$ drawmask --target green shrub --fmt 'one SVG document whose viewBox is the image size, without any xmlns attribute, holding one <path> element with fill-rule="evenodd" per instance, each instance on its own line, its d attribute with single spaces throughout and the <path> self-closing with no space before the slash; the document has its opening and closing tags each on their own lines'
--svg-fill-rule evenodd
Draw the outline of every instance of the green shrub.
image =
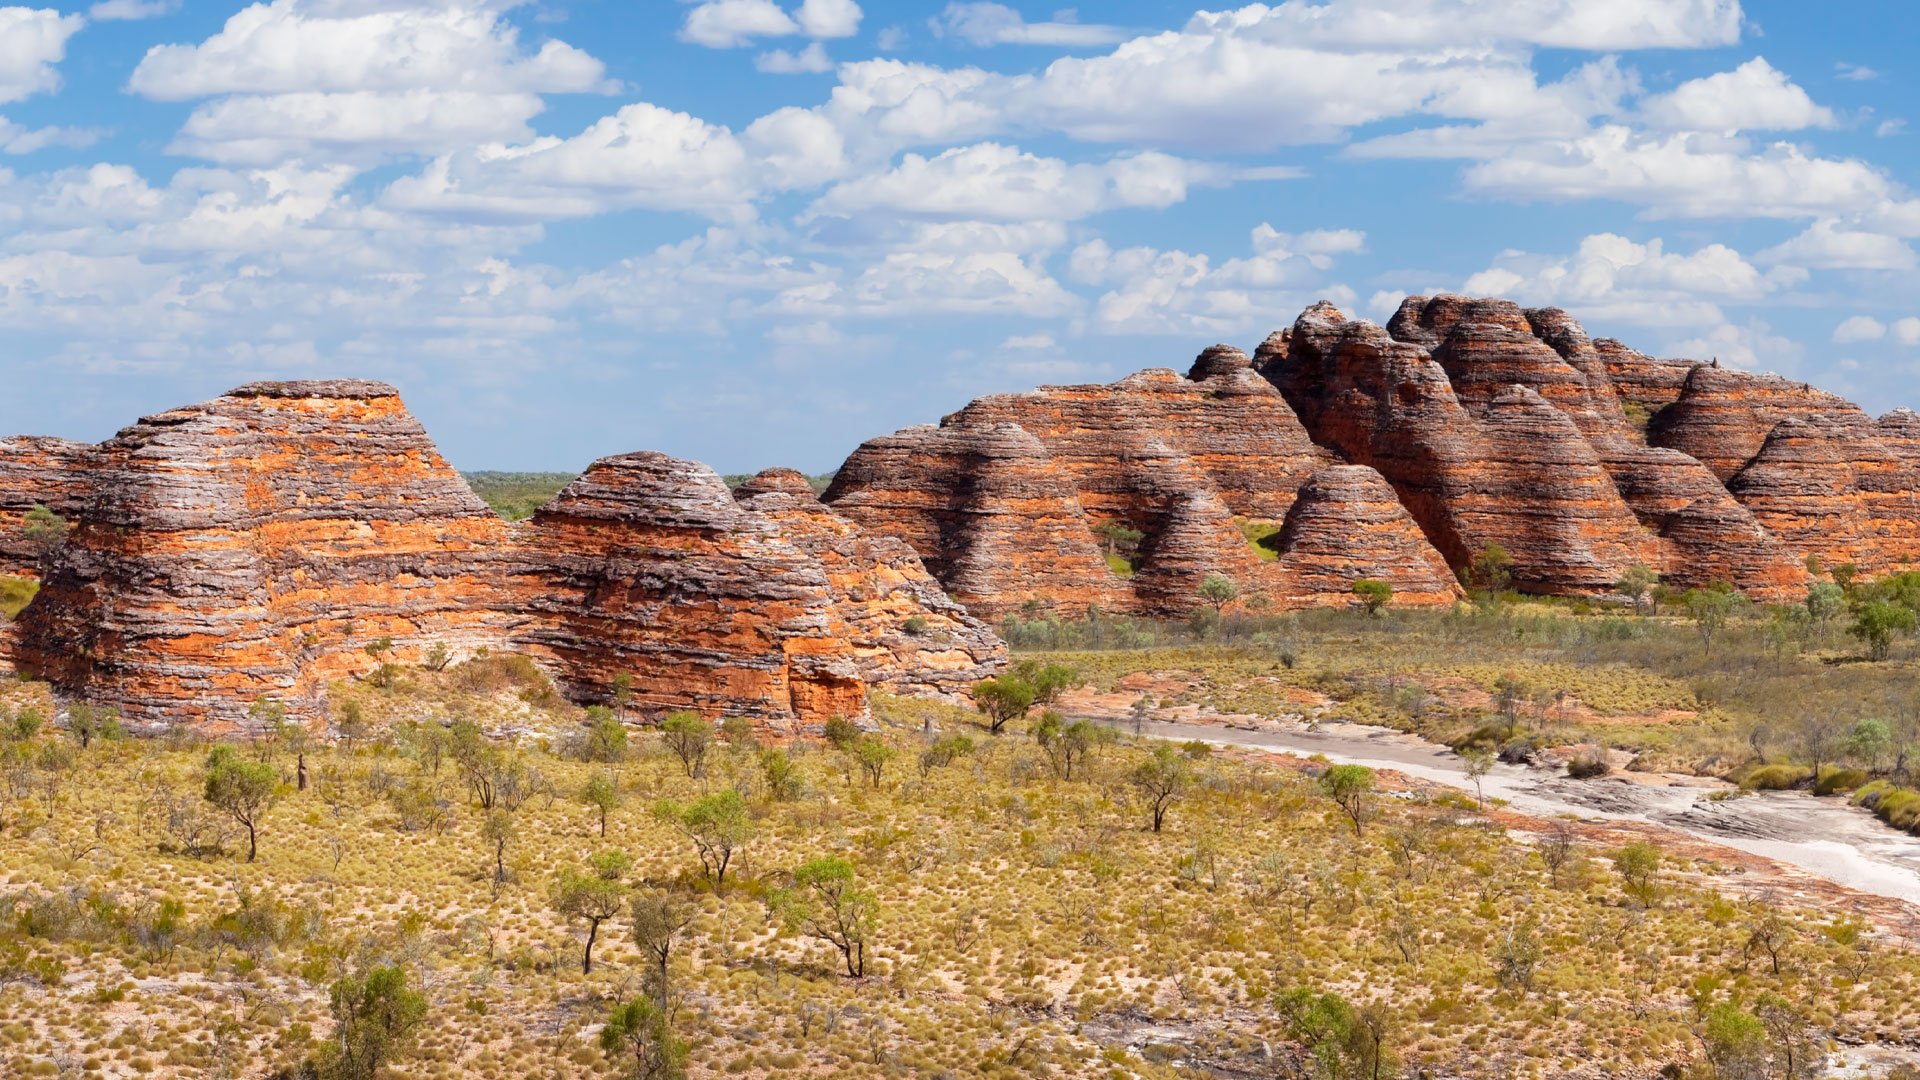
<svg viewBox="0 0 1920 1080">
<path fill-rule="evenodd" d="M 1748 790 L 1791 790 L 1809 777 L 1809 770 L 1802 766 L 1783 764 L 1773 764 L 1756 768 L 1741 780 L 1741 786 Z"/>
<path fill-rule="evenodd" d="M 1867 773 L 1857 769 L 1829 768 L 1823 772 L 1813 788 L 1815 795 L 1824 796 L 1856 790 L 1868 781 Z"/>
<path fill-rule="evenodd" d="M 1882 780 L 1870 783 L 1860 788 L 1853 797 L 1852 802 L 1869 810 L 1889 825 L 1911 832 L 1920 833 L 1920 793 Z"/>
</svg>

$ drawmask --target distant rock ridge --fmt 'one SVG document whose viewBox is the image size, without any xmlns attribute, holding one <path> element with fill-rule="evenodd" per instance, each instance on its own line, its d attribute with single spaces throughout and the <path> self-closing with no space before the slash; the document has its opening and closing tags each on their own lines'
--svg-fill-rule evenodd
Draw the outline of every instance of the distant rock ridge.
<svg viewBox="0 0 1920 1080">
<path fill-rule="evenodd" d="M 1728 581 L 1759 600 L 1797 600 L 1809 583 L 1807 556 L 1879 574 L 1920 556 L 1920 416 L 1902 408 L 1874 421 L 1848 401 L 1797 382 L 1701 362 L 1650 357 L 1609 338 L 1593 339 L 1564 310 L 1445 295 L 1406 298 L 1384 328 L 1317 303 L 1248 354 L 1228 344 L 1206 348 L 1183 377 L 1153 368 L 1105 386 L 1056 387 L 980 398 L 941 422 L 868 441 L 846 461 L 824 500 L 856 524 L 911 544 L 955 597 L 986 618 L 1039 607 L 1073 617 L 1093 603 L 1104 609 L 1175 616 L 1199 606 L 1198 583 L 1213 573 L 1234 579 L 1243 605 L 1286 608 L 1350 602 L 1354 579 L 1382 578 L 1405 603 L 1449 603 L 1461 596 L 1453 575 L 1490 545 L 1508 551 L 1515 587 L 1546 594 L 1608 595 L 1629 566 L 1646 564 L 1678 588 Z M 1141 535 L 1125 563 L 1106 558 L 1116 523 Z"/>
<path fill-rule="evenodd" d="M 464 658 L 484 649 L 529 654 L 577 701 L 609 700 L 615 675 L 629 675 L 641 714 L 689 707 L 711 716 L 746 715 L 778 734 L 865 711 L 868 686 L 951 695 L 1004 661 L 1004 645 L 943 595 L 905 544 L 866 536 L 816 503 L 806 520 L 744 507 L 708 467 L 645 451 L 597 461 L 527 523 L 502 522 L 444 461 L 391 386 L 359 379 L 248 384 L 212 401 L 147 417 L 98 446 L 29 439 L 0 440 L 0 514 L 44 502 L 70 522 L 64 542 L 47 553 L 2 553 L 43 578 L 40 592 L 1 641 L 15 667 L 50 679 L 63 694 L 119 707 L 134 724 L 186 723 L 217 731 L 244 727 L 255 699 L 275 698 L 304 720 L 324 714 L 326 685 L 388 661 L 418 662 L 437 644 Z M 916 616 L 932 629 L 911 648 L 896 643 Z M 872 583 L 847 584 L 849 559 Z"/>
</svg>

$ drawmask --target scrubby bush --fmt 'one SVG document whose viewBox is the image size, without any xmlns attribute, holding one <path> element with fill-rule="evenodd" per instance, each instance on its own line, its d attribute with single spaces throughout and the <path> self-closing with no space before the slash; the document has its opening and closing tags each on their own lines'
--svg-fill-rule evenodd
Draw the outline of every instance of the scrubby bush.
<svg viewBox="0 0 1920 1080">
<path fill-rule="evenodd" d="M 1811 776 L 1809 769 L 1803 766 L 1777 763 L 1756 768 L 1746 774 L 1740 781 L 1742 788 L 1755 791 L 1788 790 L 1797 787 Z"/>
<path fill-rule="evenodd" d="M 1821 796 L 1854 791 L 1866 783 L 1869 777 L 1863 770 L 1848 768 L 1830 768 L 1823 771 L 1813 787 L 1814 794 Z"/>
</svg>

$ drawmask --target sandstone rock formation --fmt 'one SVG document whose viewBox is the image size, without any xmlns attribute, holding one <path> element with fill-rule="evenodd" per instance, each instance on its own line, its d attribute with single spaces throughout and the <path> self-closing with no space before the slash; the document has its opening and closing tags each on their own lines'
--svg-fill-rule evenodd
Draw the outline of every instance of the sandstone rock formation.
<svg viewBox="0 0 1920 1080">
<path fill-rule="evenodd" d="M 563 684 L 599 699 L 610 695 L 615 674 L 631 674 L 635 703 L 646 712 L 685 707 L 750 716 L 784 733 L 789 720 L 864 714 L 865 686 L 821 564 L 794 544 L 773 520 L 740 507 L 717 474 L 704 466 L 649 451 L 598 460 L 534 516 L 521 551 L 537 587 L 516 606 L 529 619 L 513 634 L 515 644 L 550 659 Z"/>
<path fill-rule="evenodd" d="M 1509 552 L 1516 586 L 1539 593 L 1607 594 L 1629 567 L 1644 563 L 1681 588 L 1728 580 L 1762 601 L 1796 600 L 1809 583 L 1807 556 L 1880 574 L 1920 553 L 1920 417 L 1901 409 L 1874 422 L 1849 402 L 1801 384 L 1688 360 L 1651 358 L 1609 338 L 1594 340 L 1561 309 L 1524 309 L 1506 300 L 1410 296 L 1383 329 L 1320 303 L 1265 339 L 1251 359 L 1228 345 L 1207 349 L 1183 378 L 1158 368 L 1103 386 L 1059 387 L 979 399 L 941 423 L 869 442 L 852 456 L 826 501 L 864 527 L 906 540 L 969 609 L 990 617 L 1040 599 L 1071 615 L 1089 602 L 1134 612 L 1175 614 L 1195 606 L 1194 584 L 1216 572 L 1283 607 L 1346 602 L 1354 577 L 1387 576 L 1405 602 L 1445 603 L 1460 595 L 1447 574 L 1494 544 Z M 1020 445 L 1020 492 L 1045 498 L 1038 530 L 1021 530 L 1022 501 L 979 492 L 1006 486 L 953 448 L 980 440 L 988 427 L 1002 446 Z M 1082 534 L 1118 522 L 1144 534 L 1130 576 L 1102 575 Z M 994 521 L 999 548 L 985 553 L 955 523 L 976 514 Z M 1249 554 L 1228 529 L 1257 536 L 1286 521 Z M 1253 374 L 1280 392 L 1267 396 Z"/>
<path fill-rule="evenodd" d="M 911 428 L 865 443 L 844 464 L 823 499 L 836 511 L 870 531 L 896 536 L 914 547 L 953 596 L 977 615 L 997 617 L 1037 601 L 1068 617 L 1082 615 L 1089 604 L 1127 613 L 1177 613 L 1194 607 L 1198 585 L 1211 573 L 1232 577 L 1245 597 L 1298 605 L 1320 601 L 1301 595 L 1301 580 L 1319 581 L 1313 597 L 1337 574 L 1323 561 L 1304 580 L 1295 576 L 1279 546 L 1256 547 L 1247 537 L 1279 532 L 1304 483 L 1337 458 L 1313 442 L 1286 402 L 1240 350 L 1217 345 L 1201 354 L 1185 378 L 1166 368 L 1143 371 L 1111 385 L 1062 386 L 979 399 L 934 427 Z M 1417 556 L 1394 564 L 1421 569 L 1394 586 L 1410 595 L 1460 595 L 1450 578 L 1435 586 L 1428 569 L 1442 560 Z M 1118 526 L 1140 534 L 1131 573 L 1109 566 L 1098 529 Z M 1335 592 L 1347 602 L 1351 578 Z"/>
<path fill-rule="evenodd" d="M 28 537 L 23 527 L 26 514 L 37 506 L 44 506 L 64 519 L 73 516 L 85 499 L 83 460 L 95 449 L 92 445 L 54 438 L 24 436 L 0 439 L 0 574 L 37 578 L 44 545 Z"/>
<path fill-rule="evenodd" d="M 893 537 L 872 536 L 821 504 L 804 475 L 793 469 L 768 469 L 749 479 L 733 492 L 741 506 L 776 523 L 789 541 L 820 564 L 826 575 L 832 600 L 863 681 L 898 694 L 932 695 L 956 699 L 985 671 L 1003 661 L 1006 649 L 992 631 L 946 595 L 909 546 Z"/>
<path fill-rule="evenodd" d="M 14 628 L 11 661 L 72 695 L 119 707 L 135 724 L 190 723 L 217 729 L 243 724 L 256 698 L 277 698 L 305 720 L 323 715 L 325 684 L 389 661 L 417 661 L 436 643 L 463 657 L 482 647 L 529 653 L 578 701 L 603 700 L 616 673 L 632 675 L 639 708 L 747 715 L 780 732 L 833 715 L 862 715 L 868 681 L 949 691 L 992 670 L 1005 650 L 921 580 L 859 615 L 867 640 L 850 630 L 817 536 L 825 523 L 790 538 L 779 518 L 741 507 L 711 469 L 650 453 L 599 461 L 527 524 L 510 526 L 488 509 L 442 459 L 392 387 L 364 381 L 255 383 L 206 403 L 148 417 L 96 448 L 60 450 L 74 465 L 46 487 L 73 521 L 65 544 L 46 560 L 42 590 Z M 940 620 L 957 647 L 913 653 L 910 664 L 882 644 L 913 616 Z M 908 549 L 879 539 L 863 572 L 877 579 L 926 577 Z M 843 543 L 856 551 L 866 539 L 842 521 Z"/>
<path fill-rule="evenodd" d="M 1421 605 L 1452 603 L 1459 595 L 1459 587 L 1451 569 L 1427 540 L 1383 477 L 1374 469 L 1359 465 L 1338 465 L 1319 469 L 1299 491 L 1278 537 L 1277 550 L 1291 580 L 1281 600 L 1287 607 L 1349 604 L 1353 581 L 1363 578 L 1393 583 L 1397 603 Z"/>
</svg>

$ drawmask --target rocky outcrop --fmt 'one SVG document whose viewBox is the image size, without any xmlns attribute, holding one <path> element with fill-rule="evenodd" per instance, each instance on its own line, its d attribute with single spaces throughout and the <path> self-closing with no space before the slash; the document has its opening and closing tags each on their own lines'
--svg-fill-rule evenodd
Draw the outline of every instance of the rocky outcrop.
<svg viewBox="0 0 1920 1080">
<path fill-rule="evenodd" d="M 1683 391 L 1686 380 L 1699 361 L 1655 358 L 1629 348 L 1616 339 L 1602 338 L 1591 342 L 1605 366 L 1609 380 L 1622 403 L 1638 407 L 1648 413 L 1656 412 L 1677 400 Z"/>
<path fill-rule="evenodd" d="M 391 387 L 368 381 L 251 384 L 208 403 L 149 416 L 101 445 L 83 464 L 86 502 L 75 509 L 66 543 L 47 563 L 42 590 L 21 616 L 14 660 L 68 692 L 120 707 L 132 721 L 235 723 L 257 697 L 275 697 L 313 715 L 326 681 L 363 673 L 382 659 L 415 660 L 435 641 L 463 650 L 498 638 L 509 618 L 494 608 L 491 582 L 508 529 L 447 466 Z M 364 647 L 391 638 L 392 651 L 377 659 Z"/>
<path fill-rule="evenodd" d="M 855 453 L 827 500 L 849 518 L 912 544 L 955 597 L 992 616 L 1045 599 L 1070 615 L 1089 603 L 1150 614 L 1176 614 L 1193 606 L 1195 583 L 1216 572 L 1283 607 L 1347 602 L 1352 580 L 1377 565 L 1407 602 L 1446 602 L 1460 595 L 1448 576 L 1494 545 L 1508 552 L 1515 586 L 1539 593 L 1607 594 L 1631 566 L 1646 565 L 1680 588 L 1730 581 L 1760 601 L 1797 600 L 1808 584 L 1807 555 L 1880 573 L 1920 554 L 1920 418 L 1901 410 L 1873 422 L 1845 400 L 1778 377 L 1746 375 L 1710 363 L 1655 358 L 1587 332 L 1563 310 L 1447 295 L 1406 298 L 1384 329 L 1321 302 L 1260 344 L 1251 358 L 1226 345 L 1206 349 L 1184 376 L 1154 368 L 1106 386 L 1056 387 L 979 399 L 941 423 L 872 441 Z M 957 451 L 990 432 L 1005 447 L 1019 443 L 1021 491 L 1045 508 L 1024 531 L 1018 499 L 977 497 L 987 470 Z M 1141 533 L 1139 551 L 1105 576 L 1078 530 L 1109 533 L 1114 523 Z M 999 555 L 982 557 L 957 525 L 975 514 L 995 522 Z M 1364 484 L 1326 469 L 1362 466 L 1380 482 Z M 1228 527 L 1260 538 L 1249 558 Z M 1346 538 L 1331 523 L 1344 513 L 1357 524 Z M 1318 502 L 1293 511 L 1309 491 Z"/>
<path fill-rule="evenodd" d="M 849 458 L 824 498 L 836 513 L 913 545 L 951 594 L 977 615 L 994 618 L 1035 604 L 1076 617 L 1090 604 L 1121 613 L 1180 614 L 1197 606 L 1199 585 L 1213 573 L 1232 578 L 1247 601 L 1301 606 L 1319 601 L 1301 592 L 1308 580 L 1348 601 L 1352 581 L 1324 562 L 1303 578 L 1294 576 L 1277 546 L 1255 546 L 1247 537 L 1278 533 L 1303 485 L 1337 458 L 1314 442 L 1282 397 L 1241 350 L 1217 345 L 1200 354 L 1185 378 L 1168 369 L 1149 369 L 1109 385 L 1069 386 L 978 399 L 934 427 L 912 428 L 866 443 Z M 1424 568 L 1442 562 L 1435 554 L 1419 573 L 1396 584 L 1410 599 L 1460 595 L 1450 581 L 1436 588 Z M 1112 538 L 1115 528 L 1138 533 L 1136 548 L 1122 552 Z M 1262 357 L 1284 350 L 1284 335 L 1262 346 Z"/>
<path fill-rule="evenodd" d="M 1275 544 L 1291 581 L 1282 599 L 1290 606 L 1341 606 L 1351 602 L 1352 582 L 1361 579 L 1382 580 L 1394 585 L 1396 602 L 1415 605 L 1452 603 L 1460 594 L 1455 575 L 1426 538 L 1383 477 L 1371 467 L 1341 464 L 1321 469 L 1301 488 Z"/>
<path fill-rule="evenodd" d="M 1295 322 L 1288 354 L 1263 368 L 1317 440 L 1349 461 L 1378 469 L 1449 564 L 1462 567 L 1478 552 L 1497 544 L 1514 560 L 1514 582 L 1540 592 L 1604 592 L 1632 563 L 1657 561 L 1655 540 L 1621 499 L 1596 450 L 1572 417 L 1602 415 L 1585 403 L 1586 380 L 1547 345 L 1525 338 L 1526 317 L 1512 306 L 1448 303 L 1445 319 L 1428 320 L 1446 327 L 1440 348 L 1468 388 L 1462 395 L 1444 363 L 1420 343 L 1399 341 L 1372 323 L 1349 320 L 1329 304 L 1312 307 Z M 1419 326 L 1426 341 L 1439 332 L 1419 321 L 1423 298 L 1410 298 L 1396 316 L 1397 324 Z M 1547 387 L 1560 407 L 1540 392 Z"/>
<path fill-rule="evenodd" d="M 1759 451 L 1728 483 L 1730 493 L 1752 512 L 1758 523 L 1790 549 L 1816 555 L 1827 564 L 1878 562 L 1872 540 L 1873 524 L 1849 464 L 1841 452 L 1842 441 L 1817 420 L 1789 417 L 1776 424 Z"/>
<path fill-rule="evenodd" d="M 837 513 L 871 533 L 895 537 L 910 545 L 953 598 L 979 617 L 994 618 L 1032 602 L 1076 615 L 1091 605 L 1116 608 L 1125 588 L 1107 566 L 1071 478 L 1057 466 L 1041 441 L 1017 425 L 953 417 L 944 425 L 915 427 L 865 442 L 840 468 L 823 499 Z"/>
<path fill-rule="evenodd" d="M 90 444 L 45 437 L 20 436 L 0 439 L 0 574 L 24 577 L 38 577 L 41 558 L 52 544 L 50 540 L 27 535 L 26 514 L 41 505 L 63 519 L 73 516 L 84 502 L 86 469 L 82 465 L 95 448 Z"/>
<path fill-rule="evenodd" d="M 809 718 L 864 715 L 865 688 L 847 629 L 838 616 L 825 569 L 769 518 L 740 507 L 718 475 L 704 466 L 648 451 L 598 460 L 534 515 L 524 541 L 526 573 L 537 585 L 515 607 L 527 620 L 511 635 L 514 645 L 549 661 L 563 683 L 588 699 L 611 697 L 614 676 L 630 674 L 635 703 L 646 712 L 680 708 L 748 716 L 784 735 Z"/>
<path fill-rule="evenodd" d="M 245 725 L 254 700 L 275 698 L 308 722 L 325 717 L 325 685 L 389 661 L 416 662 L 437 645 L 459 658 L 484 648 L 530 654 L 578 701 L 606 700 L 615 675 L 628 674 L 642 711 L 693 708 L 711 715 L 747 715 L 782 734 L 833 715 L 862 715 L 868 682 L 950 690 L 998 664 L 1002 648 L 927 586 L 919 566 L 890 540 L 867 543 L 849 523 L 788 531 L 779 517 L 741 507 L 711 469 L 653 453 L 599 461 L 526 524 L 509 527 L 446 464 L 392 387 L 365 381 L 253 383 L 210 402 L 149 417 L 74 459 L 70 533 L 46 563 L 42 589 L 15 627 L 11 661 L 74 696 L 119 707 L 134 724 L 188 723 L 218 731 Z M 830 566 L 867 558 L 854 572 L 891 590 L 852 630 Z M 890 627 L 918 616 L 944 622 L 959 644 L 916 652 L 889 648 Z"/>
<path fill-rule="evenodd" d="M 791 469 L 768 469 L 733 490 L 741 506 L 776 523 L 788 540 L 822 566 L 839 621 L 844 624 L 862 680 L 900 694 L 933 695 L 958 701 L 970 684 L 995 669 L 1005 659 L 1005 647 L 991 630 L 946 595 L 909 546 L 896 538 L 871 535 L 833 512 L 818 499 L 803 474 Z"/>
</svg>

